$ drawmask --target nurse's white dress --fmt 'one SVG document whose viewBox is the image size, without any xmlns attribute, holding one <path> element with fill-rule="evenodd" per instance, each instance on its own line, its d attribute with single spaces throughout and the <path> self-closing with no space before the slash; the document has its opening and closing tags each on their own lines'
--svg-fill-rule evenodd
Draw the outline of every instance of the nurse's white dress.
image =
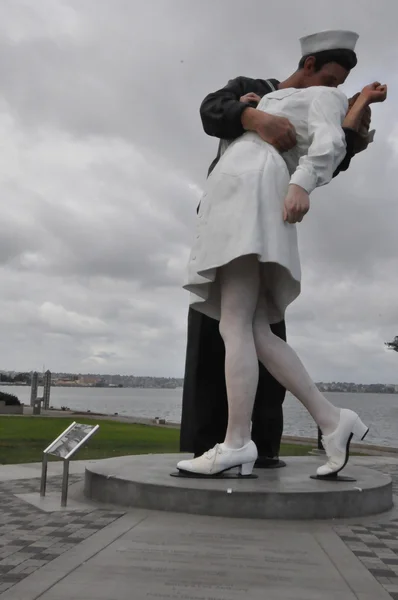
<svg viewBox="0 0 398 600">
<path fill-rule="evenodd" d="M 268 94 L 259 102 L 258 109 L 271 114 L 287 117 L 296 129 L 298 142 L 295 148 L 282 155 L 255 133 L 248 132 L 230 144 L 207 180 L 197 219 L 196 236 L 189 261 L 187 278 L 184 288 L 191 292 L 190 305 L 195 309 L 215 319 L 220 319 L 220 293 L 217 272 L 220 267 L 241 256 L 255 254 L 264 266 L 264 298 L 267 302 L 270 323 L 282 322 L 287 307 L 300 293 L 301 272 L 296 227 L 283 221 L 283 207 L 289 183 L 297 184 L 310 193 L 317 187 L 328 184 L 346 152 L 345 136 L 342 125 L 348 106 L 347 97 L 335 88 L 311 87 L 300 90 L 289 88 Z"/>
</svg>

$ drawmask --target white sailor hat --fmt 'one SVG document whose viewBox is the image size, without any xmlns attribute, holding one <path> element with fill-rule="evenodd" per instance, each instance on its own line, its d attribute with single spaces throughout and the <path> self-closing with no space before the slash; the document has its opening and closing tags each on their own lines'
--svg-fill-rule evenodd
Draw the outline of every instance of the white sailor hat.
<svg viewBox="0 0 398 600">
<path fill-rule="evenodd" d="M 301 38 L 300 40 L 302 56 L 307 56 L 319 52 L 328 50 L 345 49 L 354 51 L 359 36 L 356 32 L 341 30 L 328 30 L 309 35 Z"/>
</svg>

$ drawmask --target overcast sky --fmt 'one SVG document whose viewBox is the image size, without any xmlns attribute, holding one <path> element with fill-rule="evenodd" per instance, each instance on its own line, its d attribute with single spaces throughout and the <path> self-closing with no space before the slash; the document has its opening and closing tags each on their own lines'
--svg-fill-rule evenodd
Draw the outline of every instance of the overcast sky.
<svg viewBox="0 0 398 600">
<path fill-rule="evenodd" d="M 377 131 L 374 145 L 353 160 L 350 170 L 313 195 L 311 211 L 299 228 L 303 273 L 303 293 L 287 314 L 288 337 L 315 379 L 398 383 L 398 354 L 384 350 L 384 343 L 398 334 L 398 198 L 396 178 L 398 163 L 398 41 L 396 36 L 397 0 L 326 0 L 145 0 L 0 0 L 0 147 L 1 199 L 0 240 L 0 369 L 30 370 L 45 367 L 55 371 L 149 374 L 160 376 L 183 376 L 188 296 L 181 288 L 194 230 L 195 211 L 208 166 L 216 152 L 217 141 L 204 134 L 199 117 L 199 105 L 204 96 L 238 75 L 283 79 L 292 73 L 300 57 L 298 37 L 328 28 L 354 29 L 361 35 L 357 47 L 359 63 L 342 89 L 349 95 L 375 79 L 389 84 L 388 102 L 373 109 L 373 125 Z"/>
</svg>

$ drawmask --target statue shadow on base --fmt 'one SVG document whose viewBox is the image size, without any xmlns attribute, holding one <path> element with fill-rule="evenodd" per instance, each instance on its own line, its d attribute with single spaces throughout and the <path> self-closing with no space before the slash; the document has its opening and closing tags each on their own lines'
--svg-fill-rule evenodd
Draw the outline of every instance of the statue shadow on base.
<svg viewBox="0 0 398 600">
<path fill-rule="evenodd" d="M 354 482 L 358 481 L 355 478 L 347 476 L 342 476 L 337 473 L 335 474 L 325 476 L 311 475 L 310 478 L 314 480 L 332 482 L 343 482 L 345 483 L 350 482 Z"/>
<path fill-rule="evenodd" d="M 188 471 L 177 471 L 169 474 L 173 477 L 181 478 L 198 479 L 221 479 L 225 480 L 238 479 L 257 479 L 258 475 L 253 474 L 249 475 L 241 475 L 238 473 L 234 473 L 226 472 L 220 473 L 213 475 L 205 475 L 187 472 Z"/>
<path fill-rule="evenodd" d="M 247 476 L 243 476 L 239 474 L 235 473 L 221 473 L 214 475 L 204 475 L 192 473 L 176 471 L 171 473 L 170 472 L 170 476 L 178 478 L 195 479 L 222 479 L 226 480 L 235 479 L 257 479 L 259 475 L 253 474 Z M 339 482 L 341 483 L 354 482 L 358 481 L 355 478 L 347 476 L 341 476 L 337 474 L 330 476 L 325 476 L 311 475 L 310 478 L 314 480 L 330 482 Z"/>
</svg>

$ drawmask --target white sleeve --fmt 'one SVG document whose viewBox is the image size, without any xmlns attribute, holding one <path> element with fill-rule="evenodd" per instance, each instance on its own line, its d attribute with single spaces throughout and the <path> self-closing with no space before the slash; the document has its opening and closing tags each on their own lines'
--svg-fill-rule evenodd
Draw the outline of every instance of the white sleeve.
<svg viewBox="0 0 398 600">
<path fill-rule="evenodd" d="M 314 189 L 330 182 L 334 172 L 346 155 L 346 144 L 345 135 L 342 126 L 348 107 L 348 100 L 343 93 L 333 88 L 319 90 L 310 104 L 308 116 L 308 132 L 310 145 L 307 154 L 301 157 L 297 168 L 291 178 L 290 183 L 299 185 L 310 194 Z"/>
</svg>

